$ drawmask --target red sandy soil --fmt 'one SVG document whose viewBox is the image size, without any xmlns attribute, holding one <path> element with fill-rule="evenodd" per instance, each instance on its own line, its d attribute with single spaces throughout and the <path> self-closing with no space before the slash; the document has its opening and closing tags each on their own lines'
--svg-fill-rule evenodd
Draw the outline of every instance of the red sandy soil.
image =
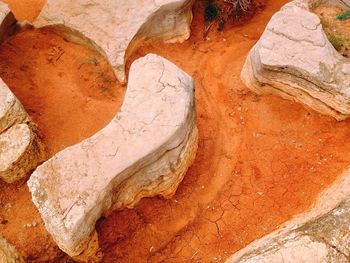
<svg viewBox="0 0 350 263">
<path fill-rule="evenodd" d="M 317 6 L 313 11 L 319 16 L 325 32 L 331 42 L 338 51 L 340 53 L 344 56 L 350 58 L 350 21 L 349 19 L 341 21 L 337 17 L 343 14 L 345 10 L 335 6 L 323 4 L 324 5 Z"/>
<path fill-rule="evenodd" d="M 15 15 L 18 20 L 21 21 L 25 20 L 32 21 L 35 19 L 40 12 L 46 1 L 47 0 L 1 0 L 6 3 L 7 3 Z"/>
<path fill-rule="evenodd" d="M 227 257 L 256 239 L 270 232 L 295 215 L 308 209 L 319 193 L 332 183 L 350 163 L 349 142 L 350 121 L 339 122 L 309 110 L 297 103 L 287 101 L 275 96 L 258 96 L 249 91 L 240 80 L 239 75 L 247 53 L 258 39 L 271 16 L 287 1 L 268 1 L 265 10 L 245 25 L 228 29 L 221 33 L 211 30 L 208 41 L 203 39 L 203 27 L 202 2 L 195 4 L 191 39 L 182 44 L 144 43 L 134 54 L 130 61 L 150 52 L 162 55 L 175 63 L 191 75 L 196 80 L 196 100 L 200 137 L 198 153 L 196 159 L 174 197 L 169 200 L 158 198 L 143 199 L 135 208 L 115 212 L 107 218 L 101 218 L 97 224 L 100 243 L 104 255 L 103 262 L 223 262 Z M 36 118 L 35 111 L 44 115 L 43 122 L 54 123 L 58 117 L 50 114 L 50 105 L 57 105 L 66 110 L 56 113 L 73 123 L 82 121 L 79 127 L 88 126 L 91 120 L 87 114 L 66 114 L 68 108 L 83 112 L 90 103 L 76 105 L 89 95 L 82 93 L 76 99 L 69 95 L 73 85 L 75 93 L 86 87 L 84 78 L 88 76 L 88 70 L 77 68 L 76 61 L 85 48 L 69 43 L 49 32 L 31 31 L 21 33 L 8 42 L 23 43 L 18 52 L 25 48 L 29 58 L 17 58 L 16 52 L 11 52 L 11 45 L 5 44 L 0 51 L 0 55 L 7 58 L 6 74 L 0 74 L 24 103 L 38 110 L 29 111 L 38 123 L 41 132 L 54 152 L 58 150 L 54 135 L 61 134 Z M 29 262 L 67 262 L 66 256 L 58 250 L 46 231 L 35 208 L 32 204 L 26 186 L 20 184 L 9 187 L 2 184 L 0 196 L 1 203 L 0 211 L 4 224 L 0 226 L 0 232 L 22 252 Z M 79 55 L 55 73 L 64 56 L 54 65 L 49 65 L 41 54 L 52 38 L 55 44 L 64 48 L 65 52 Z M 45 79 L 54 83 L 58 80 L 62 85 L 55 87 L 63 90 L 59 93 L 72 101 L 63 100 L 59 103 L 54 95 L 45 99 L 49 105 L 41 108 L 37 103 L 41 93 L 26 91 L 19 83 L 30 87 L 33 80 L 40 91 L 49 94 L 50 85 L 45 84 Z M 99 115 L 106 121 L 111 118 L 112 107 L 98 110 Z M 25 71 L 31 74 L 18 73 L 19 59 L 29 67 Z M 77 127 L 68 125 L 63 134 L 68 137 Z M 39 224 L 34 227 L 22 227 L 34 220 Z M 38 73 L 52 66 L 49 75 Z M 33 43 L 44 47 L 32 51 Z M 98 85 L 92 95 L 100 96 Z M 62 79 L 57 76 L 61 69 L 63 73 Z M 117 100 L 112 103 L 114 107 L 119 107 Z M 100 65 L 107 63 L 99 57 Z M 95 128 L 104 126 L 102 120 Z M 27 62 L 31 57 L 36 63 Z M 119 100 L 123 96 L 117 92 Z M 101 105 L 94 101 L 96 107 Z"/>
<path fill-rule="evenodd" d="M 123 89 L 117 81 L 111 68 L 106 60 L 100 55 L 87 48 L 66 41 L 52 31 L 47 30 L 26 30 L 7 40 L 0 48 L 0 75 L 22 103 L 27 111 L 38 125 L 49 156 L 83 139 L 91 136 L 107 124 L 117 112 L 122 100 L 122 93 Z"/>
</svg>

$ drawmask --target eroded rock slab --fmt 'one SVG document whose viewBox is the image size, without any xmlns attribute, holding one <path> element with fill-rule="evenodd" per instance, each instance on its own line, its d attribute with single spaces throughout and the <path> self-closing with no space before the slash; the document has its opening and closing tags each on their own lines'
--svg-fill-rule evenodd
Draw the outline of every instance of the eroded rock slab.
<svg viewBox="0 0 350 263">
<path fill-rule="evenodd" d="M 94 230 L 96 222 L 100 216 L 118 208 L 131 207 L 143 197 L 159 195 L 167 197 L 173 194 L 195 156 L 198 137 L 195 122 L 194 95 L 194 85 L 192 79 L 173 64 L 157 55 L 150 54 L 134 62 L 131 67 L 128 86 L 121 110 L 108 126 L 93 136 L 77 145 L 67 148 L 37 168 L 28 182 L 33 201 L 38 208 L 45 223 L 47 229 L 52 235 L 62 250 L 72 256 L 79 255 L 86 247 Z"/>
<path fill-rule="evenodd" d="M 306 1 L 297 0 L 289 3 L 273 16 L 261 38 L 248 55 L 241 77 L 248 87 L 259 93 L 272 93 L 280 95 L 285 98 L 298 101 L 321 113 L 332 116 L 339 120 L 349 117 L 350 113 L 350 59 L 341 56 L 334 48 L 325 35 L 319 18 L 308 9 L 321 1 Z M 336 1 L 340 5 L 344 5 L 344 1 Z"/>
<path fill-rule="evenodd" d="M 24 263 L 24 261 L 22 257 L 16 250 L 13 246 L 8 243 L 5 239 L 0 236 L 0 262 L 5 263 Z"/>
<path fill-rule="evenodd" d="M 12 183 L 21 179 L 27 176 L 29 172 L 33 170 L 44 158 L 44 150 L 36 133 L 36 129 L 21 104 L 14 95 L 8 88 L 4 82 L 0 78 L 0 179 L 1 179 L 8 183 Z"/>
<path fill-rule="evenodd" d="M 73 30 L 79 32 L 85 37 L 93 42 L 88 43 L 106 56 L 115 70 L 117 76 L 120 81 L 125 82 L 125 67 L 124 63 L 128 55 L 139 40 L 146 38 L 157 38 L 169 42 L 180 42 L 186 40 L 190 35 L 190 24 L 192 20 L 192 0 L 135 0 L 131 1 L 127 0 L 110 1 L 102 0 L 78 0 L 74 1 L 66 0 L 47 0 L 43 9 L 34 24 L 37 27 L 52 26 L 56 26 L 62 30 L 72 40 L 78 42 L 82 40 L 74 36 Z M 85 38 L 86 43 L 90 42 Z"/>
<path fill-rule="evenodd" d="M 12 183 L 21 179 L 30 171 L 33 170 L 42 159 L 42 150 L 41 145 L 38 145 L 38 141 L 37 136 L 33 130 L 29 125 L 25 124 L 16 124 L 0 135 L 0 176 L 4 181 L 8 183 Z"/>
</svg>

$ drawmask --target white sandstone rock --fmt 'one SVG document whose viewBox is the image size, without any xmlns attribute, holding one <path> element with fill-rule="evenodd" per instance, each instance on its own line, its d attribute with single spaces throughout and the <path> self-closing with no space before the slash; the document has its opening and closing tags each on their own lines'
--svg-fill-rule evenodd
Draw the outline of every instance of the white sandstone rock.
<svg viewBox="0 0 350 263">
<path fill-rule="evenodd" d="M 74 41 L 80 42 L 83 40 L 75 35 L 73 31 L 81 33 L 85 38 L 85 44 L 89 44 L 106 56 L 113 67 L 119 80 L 125 83 L 125 61 L 139 40 L 147 38 L 157 38 L 167 42 L 180 42 L 186 40 L 190 35 L 190 24 L 192 20 L 192 0 L 120 0 L 116 1 L 98 0 L 47 0 L 46 3 L 39 16 L 34 23 L 35 27 L 54 26 L 58 26 L 67 37 Z"/>
<path fill-rule="evenodd" d="M 194 85 L 192 79 L 173 64 L 157 55 L 150 54 L 134 62 L 131 67 L 128 86 L 124 102 L 120 111 L 110 124 L 92 137 L 74 146 L 67 148 L 39 167 L 32 175 L 28 183 L 34 203 L 38 208 L 45 223 L 46 228 L 50 232 L 61 249 L 72 256 L 77 256 L 85 249 L 95 228 L 95 224 L 101 215 L 107 213 L 116 208 L 131 207 L 143 197 L 159 195 L 170 196 L 174 193 L 177 187 L 194 158 L 197 148 L 197 129 L 195 123 L 194 94 Z"/>
<path fill-rule="evenodd" d="M 0 236 L 0 262 L 3 263 L 24 263 L 24 261 L 22 257 L 16 250 L 13 246 L 8 243 L 5 239 Z"/>
<path fill-rule="evenodd" d="M 248 87 L 259 93 L 275 93 L 285 98 L 295 100 L 305 104 L 317 111 L 334 117 L 339 120 L 346 118 L 350 115 L 350 74 L 349 70 L 350 60 L 340 55 L 334 48 L 325 35 L 319 18 L 309 11 L 309 7 L 315 5 L 318 1 L 297 0 L 287 4 L 273 16 L 261 38 L 249 54 L 242 72 L 241 77 Z"/>
<path fill-rule="evenodd" d="M 29 171 L 34 170 L 39 162 L 42 160 L 42 152 L 41 145 L 38 145 L 38 140 L 36 135 L 31 128 L 31 127 L 26 124 L 16 124 L 0 135 L 0 178 L 8 183 L 12 183 L 21 179 L 27 175 Z"/>
<path fill-rule="evenodd" d="M 21 123 L 27 120 L 28 116 L 23 107 L 21 104 L 0 77 L 0 134 L 13 125 L 17 123 Z"/>
<path fill-rule="evenodd" d="M 0 179 L 1 179 L 8 183 L 12 183 L 21 179 L 27 176 L 29 172 L 33 170 L 42 160 L 44 156 L 43 148 L 36 134 L 36 129 L 34 125 L 32 125 L 29 117 L 21 104 L 14 95 L 0 78 Z"/>
</svg>

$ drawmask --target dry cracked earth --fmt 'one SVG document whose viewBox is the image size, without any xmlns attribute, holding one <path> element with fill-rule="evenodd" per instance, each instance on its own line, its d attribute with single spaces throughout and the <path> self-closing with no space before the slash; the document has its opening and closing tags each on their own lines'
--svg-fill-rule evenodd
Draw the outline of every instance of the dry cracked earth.
<svg viewBox="0 0 350 263">
<path fill-rule="evenodd" d="M 135 208 L 118 211 L 96 223 L 104 262 L 221 262 L 238 250 L 275 229 L 295 215 L 308 209 L 319 193 L 332 183 L 350 163 L 349 143 L 350 121 L 338 122 L 331 118 L 323 116 L 294 102 L 287 101 L 275 96 L 258 96 L 249 91 L 242 83 L 239 76 L 247 53 L 259 38 L 272 14 L 288 1 L 284 0 L 273 1 L 269 0 L 265 8 L 244 25 L 226 28 L 222 33 L 212 29 L 207 39 L 203 39 L 203 1 L 197 1 L 194 7 L 194 16 L 191 39 L 181 44 L 166 44 L 154 42 L 143 43 L 132 56 L 128 63 L 150 52 L 158 54 L 170 60 L 192 76 L 196 83 L 196 105 L 200 138 L 197 157 L 175 195 L 170 199 L 155 198 L 143 199 Z M 125 88 L 116 81 L 106 60 L 84 47 L 67 42 L 53 32 L 40 30 L 28 30 L 15 35 L 0 47 L 0 75 L 24 105 L 36 123 L 50 155 L 91 135 L 106 125 L 121 105 Z M 21 182 L 10 186 L 0 183 L 0 233 L 20 251 L 28 262 L 72 262 L 55 244 L 45 229 L 25 183 Z M 29 0 L 23 1 L 7 0 L 18 19 L 32 19 L 40 11 L 43 1 Z M 107 81 L 99 72 L 109 76 Z"/>
</svg>

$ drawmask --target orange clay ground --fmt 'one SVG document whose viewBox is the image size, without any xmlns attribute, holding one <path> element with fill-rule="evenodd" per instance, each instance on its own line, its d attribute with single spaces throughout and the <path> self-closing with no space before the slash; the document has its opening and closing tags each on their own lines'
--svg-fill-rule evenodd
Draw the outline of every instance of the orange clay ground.
<svg viewBox="0 0 350 263">
<path fill-rule="evenodd" d="M 268 1 L 265 10 L 257 15 L 243 26 L 225 29 L 223 33 L 212 30 L 207 41 L 203 39 L 203 23 L 202 2 L 197 2 L 194 8 L 194 19 L 191 39 L 182 44 L 145 43 L 138 49 L 129 62 L 149 52 L 157 53 L 169 59 L 194 77 L 196 84 L 196 99 L 200 137 L 198 153 L 196 159 L 174 197 L 169 200 L 158 198 L 144 199 L 133 209 L 114 212 L 110 217 L 100 219 L 97 225 L 100 243 L 104 256 L 103 262 L 223 262 L 227 257 L 256 239 L 270 232 L 294 215 L 304 211 L 314 202 L 318 194 L 333 182 L 350 163 L 350 121 L 338 122 L 330 118 L 322 116 L 298 104 L 273 96 L 258 96 L 249 91 L 240 80 L 239 75 L 247 53 L 258 39 L 271 16 L 287 1 Z M 105 60 L 86 48 L 67 42 L 50 31 L 25 31 L 8 40 L 0 49 L 0 75 L 19 98 L 38 125 L 44 141 L 51 155 L 68 145 L 78 142 L 105 126 L 120 106 L 125 88 L 109 77 L 101 76 L 101 72 L 112 74 Z M 46 231 L 24 183 L 8 186 L 2 183 L 0 187 L 0 233 L 18 248 L 29 262 L 71 262 L 56 246 Z M 42 2 L 33 0 L 29 11 L 34 13 L 26 13 L 30 1 L 11 0 L 11 5 L 20 18 L 34 17 Z"/>
</svg>

